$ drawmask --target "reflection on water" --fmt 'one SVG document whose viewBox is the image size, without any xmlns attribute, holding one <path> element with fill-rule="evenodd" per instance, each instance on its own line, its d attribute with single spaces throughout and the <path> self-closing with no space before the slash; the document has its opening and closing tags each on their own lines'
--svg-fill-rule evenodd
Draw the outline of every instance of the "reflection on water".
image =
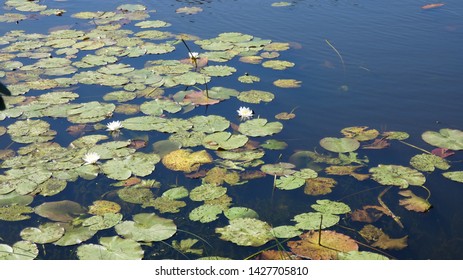
<svg viewBox="0 0 463 280">
<path fill-rule="evenodd" d="M 463 4 L 453 1 L 438 9 L 422 10 L 418 1 L 372 1 L 361 3 L 350 1 L 292 1 L 289 7 L 271 7 L 272 1 L 161 1 L 139 1 L 150 10 L 156 10 L 149 20 L 162 20 L 173 24 L 164 30 L 177 34 L 182 33 L 211 39 L 222 32 L 241 32 L 277 42 L 290 42 L 290 49 L 281 53 L 279 59 L 295 62 L 295 67 L 279 72 L 232 60 L 238 70 L 235 76 L 215 79 L 208 86 L 230 87 L 242 91 L 256 88 L 275 93 L 276 99 L 268 104 L 252 105 L 255 115 L 270 119 L 278 113 L 294 111 L 297 118 L 284 122 L 284 131 L 273 138 L 286 142 L 290 146 L 284 151 L 268 151 L 263 159 L 267 163 L 287 161 L 296 150 L 323 151 L 318 141 L 325 137 L 341 137 L 340 129 L 353 126 L 367 126 L 381 131 L 406 131 L 411 135 L 407 141 L 427 150 L 434 148 L 421 139 L 421 133 L 428 130 L 436 131 L 442 128 L 462 129 L 461 69 L 463 37 L 461 18 L 463 14 Z M 458 198 L 463 196 L 462 184 L 442 178 L 440 173 L 426 173 L 426 187 L 430 190 L 432 209 L 426 213 L 416 213 L 408 211 L 396 202 L 403 197 L 391 190 L 382 198 L 393 213 L 402 218 L 403 230 L 390 218 L 383 218 L 374 224 L 395 239 L 408 235 L 408 247 L 399 251 L 390 250 L 386 253 L 398 259 L 463 259 L 462 221 L 463 210 Z M 276 226 L 288 224 L 294 215 L 310 211 L 310 207 L 317 199 L 324 198 L 343 201 L 354 209 L 377 203 L 377 197 L 383 189 L 374 181 L 359 182 L 351 177 L 335 176 L 338 184 L 329 195 L 318 197 L 304 195 L 303 190 L 283 191 L 272 188 L 274 177 L 268 176 L 239 186 L 229 187 L 228 194 L 236 205 L 256 210 L 262 220 Z M 32 12 L 28 19 L 15 23 L 2 24 L 0 30 L 3 34 L 11 30 L 24 30 L 28 33 L 46 33 L 60 25 L 88 31 L 95 27 L 94 23 L 74 19 L 69 15 L 82 10 L 112 10 L 126 1 L 99 1 L 96 7 L 94 1 L 58 2 L 51 3 L 68 11 L 59 17 L 45 17 Z M 164 213 L 163 217 L 172 219 L 182 231 L 177 233 L 176 239 L 193 238 L 192 232 L 210 243 L 201 242 L 206 254 L 242 259 L 256 252 L 257 248 L 243 247 L 219 240 L 214 230 L 227 224 L 227 219 L 222 218 L 211 223 L 192 223 L 188 218 Z M 83 205 L 91 205 L 96 197 L 120 202 L 125 217 L 148 210 L 119 199 L 110 180 L 101 175 L 97 181 L 78 180 L 68 185 L 65 191 L 53 197 L 53 201 L 68 199 L 78 201 Z M 408 159 L 421 152 L 395 141 L 387 150 L 359 150 L 359 155 L 369 157 L 368 167 L 361 169 L 360 173 L 368 173 L 368 168 L 383 164 L 410 165 Z M 198 182 L 166 169 L 158 163 L 155 173 L 147 178 L 161 181 L 162 190 L 154 190 L 159 194 L 171 185 L 182 185 L 191 190 Z M 19 240 L 19 232 L 26 226 L 36 226 L 46 220 L 36 216 L 21 223 L 0 221 L 2 243 L 12 244 Z M 199 114 L 209 115 L 218 114 L 236 122 L 235 110 L 244 104 L 235 98 L 219 104 L 184 114 L 186 118 Z M 145 258 L 185 258 L 162 242 L 147 248 Z M 76 245 L 69 250 L 58 250 L 52 245 L 45 245 L 38 258 L 59 259 L 75 258 Z M 364 225 L 353 221 L 345 214 L 336 229 L 364 242 L 356 232 Z M 81 85 L 76 90 L 85 102 L 99 98 L 109 91 L 103 88 Z M 274 87 L 272 82 L 277 79 L 294 79 L 302 82 L 302 87 L 286 89 Z M 262 81 L 254 86 L 236 82 L 237 77 L 246 73 L 260 77 Z M 179 7 L 200 5 L 203 11 L 193 15 L 175 13 Z M 453 171 L 461 170 L 462 154 L 457 152 L 451 159 Z M 151 135 L 148 146 L 139 151 L 150 152 L 152 143 L 165 139 L 164 135 Z M 142 133 L 123 131 L 121 140 L 141 137 Z M 56 140 L 66 147 L 73 139 L 60 133 Z M 53 122 L 54 129 L 65 130 L 69 124 L 59 119 Z M 109 229 L 98 233 L 89 243 L 98 243 L 98 237 L 114 235 Z M 130 61 L 140 67 L 151 58 L 140 57 Z M 176 53 L 165 55 L 166 59 L 180 56 L 179 52 L 188 53 L 178 44 Z M 45 202 L 48 198 L 36 196 L 33 207 Z M 418 196 L 426 197 L 427 193 L 424 189 L 412 189 Z M 198 205 L 187 205 L 181 212 L 188 213 Z M 121 21 L 125 29 L 133 28 L 133 22 Z M 10 140 L 3 136 L 0 149 L 4 149 Z M 15 121 L 6 118 L 0 125 L 6 127 Z M 191 43 L 192 51 L 201 51 L 198 45 Z M 17 150 L 21 145 L 12 144 L 9 148 Z"/>
</svg>

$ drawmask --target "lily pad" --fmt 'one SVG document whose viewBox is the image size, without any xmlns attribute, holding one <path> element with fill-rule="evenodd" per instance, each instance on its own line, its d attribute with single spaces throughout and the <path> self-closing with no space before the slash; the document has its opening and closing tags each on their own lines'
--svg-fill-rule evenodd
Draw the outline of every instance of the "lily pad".
<svg viewBox="0 0 463 280">
<path fill-rule="evenodd" d="M 212 163 L 212 157 L 204 150 L 192 153 L 190 151 L 183 149 L 179 149 L 169 153 L 162 158 L 162 163 L 169 169 L 176 171 L 183 171 L 189 173 L 198 170 L 201 164 Z"/>
<path fill-rule="evenodd" d="M 195 188 L 191 190 L 189 195 L 191 200 L 196 201 L 200 201 L 211 200 L 219 197 L 223 195 L 227 192 L 227 188 L 221 186 L 217 186 L 209 184 L 203 184 L 203 185 L 196 187 Z"/>
<path fill-rule="evenodd" d="M 234 207 L 227 209 L 224 213 L 224 215 L 230 220 L 240 218 L 251 218 L 258 219 L 259 216 L 258 213 L 251 209 L 246 207 Z"/>
<path fill-rule="evenodd" d="M 208 223 L 218 219 L 218 215 L 222 213 L 224 208 L 220 205 L 212 205 L 206 204 L 198 207 L 192 210 L 189 214 L 189 219 L 193 221 L 198 221 L 202 223 Z"/>
<path fill-rule="evenodd" d="M 92 205 L 89 206 L 89 210 L 88 213 L 94 215 L 103 215 L 109 213 L 117 213 L 120 211 L 121 207 L 120 205 L 114 202 L 106 200 L 95 200 Z"/>
<path fill-rule="evenodd" d="M 50 243 L 54 242 L 61 238 L 64 234 L 65 230 L 59 223 L 46 223 L 41 225 L 37 228 L 33 227 L 28 227 L 24 229 L 20 232 L 20 236 L 25 240 L 33 242 L 37 244 L 41 244 Z"/>
<path fill-rule="evenodd" d="M 187 197 L 188 197 L 189 193 L 187 188 L 183 187 L 175 187 L 165 191 L 162 195 L 164 197 L 169 198 L 174 200 L 181 199 Z"/>
<path fill-rule="evenodd" d="M 93 237 L 96 233 L 97 231 L 92 230 L 87 227 L 79 226 L 74 226 L 68 225 L 65 229 L 65 234 L 58 240 L 54 243 L 55 245 L 62 246 L 68 246 L 80 244 L 88 240 Z"/>
<path fill-rule="evenodd" d="M 302 82 L 294 79 L 278 79 L 273 82 L 274 85 L 281 88 L 299 88 L 301 83 Z"/>
<path fill-rule="evenodd" d="M 341 133 L 346 136 L 345 137 L 354 139 L 360 141 L 365 141 L 375 139 L 379 134 L 379 132 L 375 129 L 368 129 L 368 127 L 364 126 L 358 126 L 356 127 L 348 127 L 341 130 Z"/>
<path fill-rule="evenodd" d="M 341 260 L 389 260 L 389 258 L 385 256 L 380 254 L 367 251 L 352 251 L 348 252 L 339 252 L 338 255 L 338 259 Z"/>
<path fill-rule="evenodd" d="M 310 206 L 315 210 L 324 214 L 345 214 L 351 212 L 351 211 L 350 207 L 346 204 L 342 202 L 337 202 L 326 199 L 322 199 L 324 200 L 317 200 L 316 203 L 318 204 L 314 204 Z"/>
<path fill-rule="evenodd" d="M 288 145 L 286 142 L 273 139 L 268 139 L 270 140 L 267 140 L 263 143 L 260 146 L 266 149 L 273 150 L 282 150 L 286 149 Z"/>
<path fill-rule="evenodd" d="M 309 213 L 304 213 L 294 216 L 293 221 L 297 222 L 296 227 L 300 229 L 307 230 L 313 230 L 321 228 L 322 229 L 330 227 L 336 224 L 340 221 L 340 217 L 336 215 L 329 214 L 317 212 L 307 212 Z"/>
<path fill-rule="evenodd" d="M 261 167 L 261 171 L 265 172 L 266 174 L 279 176 L 283 176 L 290 175 L 296 172 L 296 171 L 292 169 L 296 166 L 292 164 L 284 162 L 279 162 L 281 163 L 273 164 L 266 164 L 262 166 Z"/>
<path fill-rule="evenodd" d="M 266 68 L 270 68 L 276 70 L 285 70 L 285 69 L 293 67 L 295 64 L 292 62 L 281 60 L 269 60 L 262 63 L 262 66 Z"/>
<path fill-rule="evenodd" d="M 181 240 L 180 242 L 176 241 L 177 240 L 172 241 L 172 247 L 179 251 L 183 253 L 189 253 L 193 254 L 202 255 L 203 253 L 203 249 L 199 249 L 191 248 L 200 240 L 196 239 L 193 239 L 189 238 L 187 239 Z"/>
<path fill-rule="evenodd" d="M 38 256 L 39 252 L 37 245 L 31 242 L 27 241 L 19 241 L 11 246 L 4 244 L 0 244 L 0 260 L 33 260 Z"/>
<path fill-rule="evenodd" d="M 143 258 L 144 252 L 139 243 L 133 240 L 129 239 L 124 239 L 118 236 L 114 236 L 110 237 L 102 237 L 99 241 L 101 245 L 91 244 L 86 244 L 82 245 L 77 248 L 77 255 L 80 260 L 139 260 Z"/>
<path fill-rule="evenodd" d="M 54 221 L 63 222 L 68 222 L 72 220 L 76 217 L 87 212 L 85 208 L 84 208 L 79 204 L 75 202 L 67 200 L 61 200 L 63 201 L 50 202 L 46 202 L 41 204 L 34 209 L 35 213 L 40 216 L 47 218 Z"/>
<path fill-rule="evenodd" d="M 230 220 L 230 224 L 222 228 L 216 228 L 215 231 L 216 233 L 220 234 L 220 239 L 232 242 L 238 245 L 243 246 L 252 246 L 256 247 L 261 246 L 265 244 L 274 238 L 271 232 L 271 226 L 265 222 L 252 218 L 238 218 Z"/>
<path fill-rule="evenodd" d="M 108 229 L 113 227 L 121 221 L 123 216 L 119 213 L 106 213 L 102 215 L 96 215 L 88 218 L 83 221 L 82 226 L 89 227 L 89 229 L 97 231 L 100 230 Z"/>
<path fill-rule="evenodd" d="M 406 188 L 410 185 L 416 186 L 420 186 L 424 184 L 426 180 L 425 176 L 420 172 L 410 168 L 402 166 L 396 165 L 379 165 L 376 167 L 370 168 L 369 172 L 372 173 L 371 178 L 379 183 L 383 185 L 389 185 L 398 186 L 401 188 Z"/>
<path fill-rule="evenodd" d="M 283 125 L 279 122 L 269 122 L 265 119 L 257 118 L 259 119 L 252 119 L 240 124 L 238 130 L 245 135 L 255 137 L 260 137 L 272 135 L 278 133 L 283 129 Z"/>
<path fill-rule="evenodd" d="M 155 164 L 160 161 L 160 157 L 155 154 L 148 154 L 136 152 L 136 153 L 130 155 L 123 159 L 116 159 L 110 160 L 106 162 L 101 166 L 102 170 L 109 178 L 117 180 L 123 180 L 127 179 L 133 175 L 144 177 L 152 173 L 155 168 Z"/>
<path fill-rule="evenodd" d="M 149 242 L 166 240 L 174 235 L 177 230 L 175 223 L 171 220 L 160 217 L 152 213 L 140 213 L 133 216 L 133 221 L 125 221 L 119 224 L 115 227 L 118 234 L 128 239 L 131 239 L 137 241 Z"/>
<path fill-rule="evenodd" d="M 150 206 L 152 206 L 156 209 L 161 213 L 177 213 L 181 210 L 179 209 L 186 206 L 186 202 L 182 201 L 175 200 L 165 196 L 161 196 L 144 204 L 143 207 Z"/>
<path fill-rule="evenodd" d="M 445 128 L 438 131 L 440 132 L 431 131 L 427 131 L 422 134 L 422 139 L 429 144 L 435 146 L 442 148 L 445 148 L 453 150 L 463 150 L 463 131 L 455 129 L 449 129 Z"/>
<path fill-rule="evenodd" d="M 463 171 L 456 171 L 452 172 L 447 172 L 443 173 L 443 176 L 451 180 L 458 182 L 463 183 Z"/>
<path fill-rule="evenodd" d="M 450 168 L 450 166 L 448 162 L 444 159 L 438 156 L 431 154 L 421 154 L 415 156 L 411 158 L 410 163 L 413 167 L 420 171 L 431 172 L 435 170 L 435 168 L 441 169 L 442 170 L 446 170 Z"/>
<path fill-rule="evenodd" d="M 222 65 L 215 65 L 211 66 L 207 66 L 201 69 L 201 73 L 205 74 L 212 77 L 218 77 L 229 76 L 236 72 L 236 68 L 228 66 Z"/>
<path fill-rule="evenodd" d="M 214 115 L 210 115 L 208 116 L 196 116 L 192 118 L 190 118 L 191 123 L 193 123 L 193 128 L 191 128 L 195 131 L 207 133 L 211 133 L 224 131 L 226 129 L 230 126 L 230 121 L 229 121 L 225 118 L 221 116 Z"/>
<path fill-rule="evenodd" d="M 281 177 L 275 180 L 275 187 L 282 190 L 291 190 L 296 189 L 303 186 L 305 183 L 305 179 L 289 175 L 290 176 Z"/>
<path fill-rule="evenodd" d="M 30 218 L 30 216 L 25 214 L 33 213 L 34 212 L 32 208 L 28 206 L 22 205 L 12 205 L 10 206 L 6 206 L 0 207 L 0 220 L 9 221 L 18 221 L 25 220 Z"/>
<path fill-rule="evenodd" d="M 302 231 L 297 228 L 298 227 L 292 226 L 279 226 L 278 227 L 274 227 L 271 231 L 273 235 L 277 238 L 292 238 L 302 234 Z"/>
<path fill-rule="evenodd" d="M 251 90 L 249 91 L 244 91 L 240 93 L 237 97 L 239 100 L 244 102 L 258 104 L 261 102 L 269 102 L 273 100 L 275 95 L 271 93 L 266 91 L 256 90 Z"/>
<path fill-rule="evenodd" d="M 56 131 L 50 129 L 50 124 L 42 120 L 35 120 L 29 119 L 24 121 L 18 121 L 8 126 L 7 128 L 12 140 L 19 143 L 28 143 L 45 142 L 53 139 L 57 133 Z"/>
<path fill-rule="evenodd" d="M 339 153 L 343 153 L 352 152 L 356 150 L 360 147 L 360 143 L 357 140 L 348 138 L 341 138 L 327 137 L 320 140 L 320 145 L 327 150 L 333 152 Z"/>
<path fill-rule="evenodd" d="M 230 150 L 238 148 L 244 146 L 248 142 L 248 138 L 244 135 L 233 135 L 229 132 L 217 132 L 206 136 L 203 140 L 203 144 L 206 148 L 214 150 L 222 149 L 226 150 Z"/>
</svg>

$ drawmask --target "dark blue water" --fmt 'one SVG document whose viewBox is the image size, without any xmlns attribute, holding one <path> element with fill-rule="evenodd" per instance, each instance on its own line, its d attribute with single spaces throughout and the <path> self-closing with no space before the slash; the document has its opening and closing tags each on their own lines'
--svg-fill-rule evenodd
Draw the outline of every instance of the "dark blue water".
<svg viewBox="0 0 463 280">
<path fill-rule="evenodd" d="M 236 59 L 229 64 L 236 65 L 239 72 L 230 77 L 213 79 L 209 87 L 220 86 L 235 88 L 239 90 L 259 89 L 273 92 L 277 96 L 272 103 L 252 106 L 256 114 L 269 119 L 279 112 L 295 110 L 297 118 L 285 123 L 284 131 L 272 138 L 288 142 L 289 146 L 284 152 L 267 153 L 265 162 L 287 161 L 293 152 L 299 150 L 322 150 L 317 143 L 326 136 L 341 137 L 339 132 L 343 127 L 366 126 L 383 131 L 394 130 L 407 132 L 412 136 L 406 141 L 428 150 L 433 149 L 419 137 L 424 131 L 445 128 L 462 129 L 463 106 L 462 89 L 463 4 L 459 1 L 447 1 L 445 6 L 428 10 L 420 9 L 427 1 L 292 1 L 290 7 L 271 7 L 272 1 L 257 0 L 253 1 L 161 1 L 136 1 L 154 11 L 150 19 L 163 20 L 172 24 L 166 31 L 195 35 L 201 38 L 212 38 L 223 32 L 239 32 L 278 42 L 291 42 L 291 50 L 281 52 L 279 59 L 295 62 L 295 67 L 282 71 L 270 71 L 259 66 L 239 64 Z M 434 207 L 427 213 L 412 213 L 397 205 L 397 191 L 389 193 L 384 199 L 394 213 L 402 217 L 405 228 L 400 230 L 392 220 L 383 221 L 381 225 L 392 237 L 409 236 L 409 247 L 400 251 L 386 251 L 398 259 L 463 259 L 463 211 L 460 200 L 463 196 L 463 185 L 442 178 L 441 174 L 429 174 L 425 185 L 432 193 L 430 201 Z M 272 185 L 272 177 L 251 182 L 247 188 L 231 189 L 229 193 L 237 206 L 247 206 L 259 212 L 261 219 L 277 225 L 288 224 L 288 220 L 296 214 L 309 211 L 309 207 L 317 198 L 302 195 L 302 190 L 292 192 L 255 190 L 263 185 Z M 29 33 L 47 33 L 50 28 L 68 25 L 72 28 L 86 30 L 93 28 L 91 23 L 71 18 L 71 14 L 80 11 L 110 11 L 127 1 L 56 1 L 47 5 L 68 10 L 62 17 L 33 17 L 18 24 L 1 23 L 0 34 L 13 30 L 24 30 Z M 255 248 L 243 248 L 218 240 L 214 233 L 214 228 L 226 224 L 224 220 L 210 224 L 188 223 L 173 215 L 179 227 L 200 235 L 214 245 L 208 254 L 241 258 L 256 252 Z M 335 200 L 342 199 L 353 208 L 375 202 L 380 189 L 353 196 L 349 195 L 378 185 L 374 182 L 360 184 L 353 179 L 341 178 L 338 186 L 328 198 Z M 379 151 L 359 151 L 370 158 L 370 167 L 381 163 L 408 165 L 409 158 L 420 152 L 397 142 L 388 149 Z M 243 104 L 237 100 L 231 100 L 207 108 L 197 108 L 186 117 L 198 114 L 217 114 L 230 118 L 234 117 L 236 109 Z M 191 181 L 158 166 L 153 177 L 167 184 L 178 179 L 180 184 L 189 185 Z M 272 81 L 283 78 L 302 80 L 302 87 L 294 89 L 284 89 L 273 86 Z M 79 198 L 88 206 L 93 199 L 84 182 L 78 182 L 71 188 L 81 190 Z M 242 84 L 236 81 L 236 77 L 246 72 L 261 77 L 261 82 L 253 85 Z M 177 14 L 174 10 L 184 6 L 200 6 L 204 11 L 194 15 Z M 362 225 L 346 218 L 341 225 L 358 231 Z M 78 191 L 67 190 L 54 199 L 71 199 Z M 92 96 L 109 92 L 109 88 L 93 88 Z M 3 227 L 10 227 L 16 232 L 24 226 L 2 222 Z M 64 145 L 73 140 L 61 134 L 56 140 Z M 101 188 L 92 193 L 97 197 L 109 189 Z M 456 162 L 451 170 L 462 170 L 461 162 Z M 155 58 L 137 58 L 138 65 Z M 0 237 L 12 242 L 17 235 L 3 237 L 0 230 Z M 57 120 L 54 127 L 67 127 L 63 121 Z M 156 135 L 151 141 L 162 140 L 168 137 Z M 457 153 L 452 160 L 461 161 L 463 155 Z M 62 253 L 56 253 L 53 258 L 68 258 Z M 83 90 L 77 89 L 83 101 L 86 95 Z M 183 50 L 181 45 L 177 45 L 176 55 Z M 197 45 L 190 45 L 194 51 L 201 51 Z M 98 185 L 110 184 L 103 179 Z M 341 59 L 327 41 L 340 53 Z M 417 190 L 418 195 L 426 196 L 424 192 Z M 123 28 L 131 28 L 133 23 L 129 23 Z M 43 202 L 38 199 L 33 205 Z M 6 120 L 4 127 L 12 121 Z M 183 256 L 166 255 L 173 258 Z M 361 237 L 353 235 L 361 242 Z"/>
</svg>

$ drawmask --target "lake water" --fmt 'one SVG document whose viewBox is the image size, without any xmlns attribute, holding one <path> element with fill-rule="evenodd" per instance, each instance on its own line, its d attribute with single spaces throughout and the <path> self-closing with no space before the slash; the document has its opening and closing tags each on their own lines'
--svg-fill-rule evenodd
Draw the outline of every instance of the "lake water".
<svg viewBox="0 0 463 280">
<path fill-rule="evenodd" d="M 184 114 L 177 113 L 172 117 L 187 118 L 197 115 L 220 115 L 239 125 L 236 110 L 241 106 L 250 107 L 256 116 L 274 121 L 277 113 L 295 111 L 295 119 L 279 121 L 285 126 L 281 132 L 272 136 L 251 138 L 260 142 L 271 139 L 287 142 L 288 146 L 285 150 L 265 150 L 264 163 L 288 162 L 295 151 L 313 151 L 330 154 L 318 144 L 323 137 L 344 137 L 340 132 L 345 127 L 364 126 L 381 131 L 404 131 L 411 136 L 404 141 L 429 151 L 435 148 L 422 140 L 421 134 L 426 131 L 438 131 L 443 128 L 463 130 L 462 89 L 463 4 L 459 1 L 446 1 L 444 6 L 432 9 L 421 9 L 427 1 L 291 1 L 291 6 L 277 7 L 271 5 L 277 1 L 250 1 L 174 1 L 160 0 L 156 1 L 136 1 L 151 11 L 149 20 L 162 20 L 172 25 L 161 29 L 176 34 L 189 34 L 204 39 L 213 38 L 224 32 L 237 32 L 291 45 L 276 59 L 294 62 L 296 66 L 283 70 L 271 70 L 260 65 L 239 62 L 238 57 L 222 64 L 235 67 L 237 71 L 229 77 L 213 77 L 208 87 L 225 87 L 243 91 L 254 89 L 271 92 L 275 95 L 274 101 L 252 105 L 233 98 L 215 105 L 201 106 Z M 425 186 L 430 192 L 431 209 L 424 213 L 409 211 L 399 204 L 398 187 L 393 187 L 383 196 L 383 200 L 394 214 L 401 217 L 404 228 L 400 227 L 386 214 L 373 224 L 393 238 L 408 236 L 408 246 L 400 250 L 367 247 L 360 245 L 360 250 L 386 254 L 396 259 L 463 259 L 463 211 L 461 204 L 463 184 L 443 178 L 441 169 L 433 172 L 423 172 L 426 178 Z M 310 206 L 319 198 L 345 202 L 354 210 L 366 205 L 378 205 L 377 196 L 385 189 L 373 180 L 359 181 L 349 176 L 326 175 L 323 170 L 327 165 L 320 164 L 319 177 L 333 177 L 339 182 L 330 194 L 319 196 L 304 195 L 303 187 L 289 191 L 273 189 L 273 176 L 252 180 L 241 186 L 227 186 L 227 194 L 233 198 L 233 206 L 248 207 L 259 213 L 259 219 L 275 226 L 295 224 L 290 220 L 297 214 L 313 211 Z M 215 229 L 227 226 L 229 220 L 221 215 L 219 219 L 208 223 L 190 221 L 187 214 L 201 204 L 184 198 L 188 205 L 178 213 L 160 213 L 151 207 L 123 206 L 124 221 L 141 212 L 153 212 L 174 221 L 180 231 L 167 240 L 143 247 L 146 259 L 168 258 L 181 259 L 199 257 L 192 254 L 181 255 L 169 246 L 172 241 L 199 236 L 210 244 L 200 241 L 196 247 L 205 249 L 203 256 L 216 256 L 243 259 L 276 243 L 272 241 L 258 247 L 240 246 L 219 239 Z M 82 1 L 46 1 L 47 7 L 67 10 L 62 16 L 41 16 L 36 12 L 20 12 L 4 6 L 3 13 L 23 13 L 29 17 L 17 23 L 1 23 L 0 35 L 13 30 L 23 30 L 27 33 L 47 34 L 58 27 L 87 31 L 95 27 L 91 21 L 70 17 L 80 11 L 112 11 L 128 1 Z M 87 207 L 96 199 L 120 201 L 114 194 L 116 188 L 109 185 L 115 182 L 101 174 L 95 179 L 69 182 L 65 190 L 53 197 L 36 196 L 30 206 L 35 207 L 47 201 L 73 200 Z M 358 149 L 359 158 L 368 157 L 369 163 L 357 172 L 364 174 L 380 164 L 409 166 L 410 158 L 423 152 L 392 139 L 391 146 L 380 150 Z M 161 188 L 152 191 L 158 195 L 176 183 L 190 190 L 201 184 L 199 179 L 186 178 L 182 172 L 170 171 L 159 162 L 154 172 L 145 178 L 161 181 Z M 31 213 L 31 219 L 19 222 L 0 221 L 0 242 L 11 245 L 21 239 L 19 233 L 26 227 L 36 227 L 50 220 Z M 38 259 L 76 259 L 77 245 L 64 247 L 48 244 L 39 248 Z M 113 90 L 109 87 L 78 84 L 71 89 L 81 96 L 74 102 L 102 101 L 102 96 Z M 366 223 L 352 221 L 349 214 L 341 216 L 340 223 L 328 229 L 343 233 L 364 244 L 369 243 L 357 233 Z M 64 131 L 71 124 L 64 118 L 45 118 L 58 133 L 54 141 L 65 147 L 76 138 Z M 169 136 L 158 132 L 146 133 L 124 130 L 121 139 L 149 136 L 147 147 L 139 151 L 149 152 L 152 144 Z M 132 58 L 123 57 L 120 62 L 143 68 L 145 61 L 158 59 L 155 55 Z M 158 56 L 163 59 L 182 59 L 188 57 L 188 51 L 180 42 L 173 53 Z M 280 88 L 271 84 L 278 79 L 294 79 L 302 82 L 299 88 Z M 463 154 L 457 151 L 449 160 L 451 164 L 449 171 L 462 171 Z M 17 149 L 26 145 L 12 142 L 6 133 L 0 137 L 0 149 Z M 99 232 L 83 244 L 97 244 L 100 237 L 117 235 L 112 228 Z M 260 77 L 262 81 L 252 84 L 240 83 L 236 78 L 246 74 Z M 203 10 L 195 14 L 176 13 L 177 8 L 198 6 Z M 134 24 L 141 20 L 126 20 L 121 28 L 140 31 Z M 411 185 L 410 190 L 426 199 L 427 190 Z M 186 87 L 167 88 L 164 96 L 170 96 Z M 191 51 L 202 53 L 200 46 L 187 39 Z M 8 127 L 17 120 L 11 118 L 0 121 L 0 126 Z M 134 116 L 114 114 L 111 120 L 123 120 Z M 48 91 L 31 90 L 26 96 L 43 94 Z M 138 98 L 127 103 L 142 104 L 146 99 Z M 92 131 L 85 134 L 108 134 L 103 130 Z M 24 64 L 32 63 L 23 57 Z M 98 122 L 105 125 L 109 120 Z"/>
</svg>

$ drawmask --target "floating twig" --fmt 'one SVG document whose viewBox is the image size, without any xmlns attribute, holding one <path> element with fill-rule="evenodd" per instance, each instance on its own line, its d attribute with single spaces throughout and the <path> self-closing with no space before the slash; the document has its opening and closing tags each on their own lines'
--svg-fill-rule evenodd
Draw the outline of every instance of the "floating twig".
<svg viewBox="0 0 463 280">
<path fill-rule="evenodd" d="M 400 217 L 395 215 L 387 206 L 384 202 L 383 203 L 382 196 L 392 187 L 388 187 L 380 193 L 377 198 L 380 205 L 387 211 L 388 215 L 392 217 L 397 224 L 402 228 L 404 228 L 404 227 L 400 220 Z"/>
</svg>

